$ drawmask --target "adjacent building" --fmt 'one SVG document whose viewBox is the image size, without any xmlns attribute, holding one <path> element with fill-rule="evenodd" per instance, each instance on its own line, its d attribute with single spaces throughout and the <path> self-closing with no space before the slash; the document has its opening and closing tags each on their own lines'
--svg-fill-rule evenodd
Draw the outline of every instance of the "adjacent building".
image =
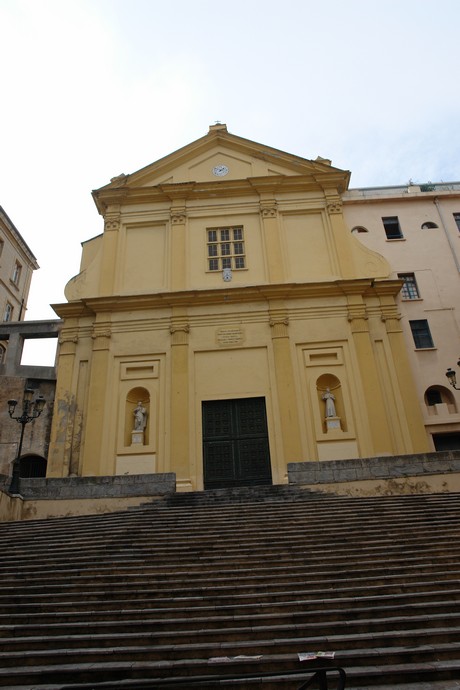
<svg viewBox="0 0 460 690">
<path fill-rule="evenodd" d="M 2 322 L 19 321 L 24 319 L 26 310 L 29 291 L 33 271 L 39 268 L 36 258 L 4 210 L 0 206 L 0 313 Z"/>
<path fill-rule="evenodd" d="M 104 233 L 84 243 L 80 273 L 66 286 L 66 303 L 53 306 L 62 322 L 55 407 L 47 472 L 54 477 L 175 472 L 179 490 L 287 482 L 287 463 L 418 453 L 431 448 L 419 399 L 420 381 L 414 382 L 399 292 L 409 282 L 398 274 L 417 273 L 418 265 L 402 262 L 394 269 L 379 247 L 367 246 L 351 228 L 371 225 L 364 212 L 371 204 L 354 202 L 353 193 L 348 193 L 349 172 L 333 167 L 327 159 L 307 160 L 231 134 L 219 123 L 202 138 L 131 175 L 120 175 L 92 194 L 104 222 Z M 384 217 L 399 217 L 398 207 L 385 212 Z M 430 387 L 440 386 L 438 371 Z M 365 215 L 354 218 L 361 206 Z"/>
<path fill-rule="evenodd" d="M 34 390 L 35 396 L 41 394 L 46 398 L 47 405 L 42 416 L 28 425 L 25 430 L 21 458 L 21 476 L 38 476 L 46 473 L 46 459 L 48 451 L 56 374 L 54 367 L 32 366 L 25 366 L 21 364 L 24 343 L 27 339 L 57 337 L 59 321 L 49 322 L 24 322 L 32 274 L 39 266 L 34 255 L 4 210 L 0 207 L 0 410 L 0 475 L 9 475 L 18 451 L 21 427 L 8 413 L 8 400 L 14 399 L 18 401 L 15 416 L 20 416 L 25 387 Z"/>
<path fill-rule="evenodd" d="M 352 233 L 366 246 L 384 256 L 391 267 L 391 278 L 403 280 L 402 289 L 397 299 L 406 346 L 428 437 L 432 450 L 460 449 L 460 394 L 449 386 L 445 373 L 448 367 L 455 368 L 460 356 L 460 183 L 456 183 L 428 184 L 348 190 L 344 195 L 344 218 Z"/>
</svg>

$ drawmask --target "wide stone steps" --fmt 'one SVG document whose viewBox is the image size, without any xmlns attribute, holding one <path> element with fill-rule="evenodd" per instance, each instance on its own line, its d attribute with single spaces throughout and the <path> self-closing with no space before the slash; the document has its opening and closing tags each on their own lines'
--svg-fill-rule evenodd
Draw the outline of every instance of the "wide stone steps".
<svg viewBox="0 0 460 690">
<path fill-rule="evenodd" d="M 454 494 L 356 499 L 310 494 L 280 486 L 247 490 L 180 495 L 117 514 L 0 525 L 0 686 L 12 688 L 93 687 L 154 687 L 155 679 L 185 677 L 193 687 L 217 687 L 211 676 L 304 670 L 316 662 L 299 662 L 298 652 L 335 651 L 335 660 L 326 663 L 343 666 L 349 675 L 348 687 L 397 687 L 404 682 L 432 682 L 457 678 L 460 666 L 460 496 Z M 294 690 L 300 682 L 264 680 L 239 681 L 238 687 Z M 191 683 L 191 677 L 203 678 L 196 686 Z"/>
</svg>

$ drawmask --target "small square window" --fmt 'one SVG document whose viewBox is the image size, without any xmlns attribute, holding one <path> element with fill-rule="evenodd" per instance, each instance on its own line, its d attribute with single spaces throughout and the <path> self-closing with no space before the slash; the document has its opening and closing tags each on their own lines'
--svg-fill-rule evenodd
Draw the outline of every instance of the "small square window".
<svg viewBox="0 0 460 690">
<path fill-rule="evenodd" d="M 409 300 L 414 299 L 419 299 L 420 296 L 414 273 L 408 273 L 404 274 L 398 274 L 398 277 L 404 281 L 401 291 L 401 295 L 403 299 Z"/>
<path fill-rule="evenodd" d="M 434 348 L 434 345 L 429 326 L 427 320 L 414 320 L 409 322 L 413 337 L 416 349 Z"/>
<path fill-rule="evenodd" d="M 242 226 L 234 226 L 236 227 L 207 228 L 207 269 L 210 271 L 220 271 L 224 269 L 229 269 L 233 270 L 245 268 L 245 247 Z"/>
<path fill-rule="evenodd" d="M 454 219 L 456 223 L 458 229 L 460 232 L 460 212 L 456 212 L 458 213 L 453 213 Z"/>
<path fill-rule="evenodd" d="M 403 233 L 402 233 L 398 217 L 394 216 L 395 217 L 383 217 L 382 220 L 384 227 L 387 239 L 390 240 L 399 239 L 403 239 Z"/>
</svg>

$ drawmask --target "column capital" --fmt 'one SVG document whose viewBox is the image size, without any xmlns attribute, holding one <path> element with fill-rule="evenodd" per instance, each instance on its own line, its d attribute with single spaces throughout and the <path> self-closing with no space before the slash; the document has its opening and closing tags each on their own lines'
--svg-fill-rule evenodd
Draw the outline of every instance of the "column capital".
<svg viewBox="0 0 460 690">
<path fill-rule="evenodd" d="M 260 200 L 260 211 L 262 218 L 276 218 L 278 214 L 277 203 L 275 200 Z"/>
</svg>

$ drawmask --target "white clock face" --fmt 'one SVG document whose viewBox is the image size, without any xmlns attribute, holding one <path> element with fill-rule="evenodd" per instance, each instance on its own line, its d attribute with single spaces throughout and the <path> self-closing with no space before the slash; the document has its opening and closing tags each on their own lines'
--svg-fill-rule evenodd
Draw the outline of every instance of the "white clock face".
<svg viewBox="0 0 460 690">
<path fill-rule="evenodd" d="M 212 172 L 215 176 L 222 177 L 228 174 L 229 170 L 229 169 L 226 165 L 220 164 L 213 167 Z"/>
</svg>

